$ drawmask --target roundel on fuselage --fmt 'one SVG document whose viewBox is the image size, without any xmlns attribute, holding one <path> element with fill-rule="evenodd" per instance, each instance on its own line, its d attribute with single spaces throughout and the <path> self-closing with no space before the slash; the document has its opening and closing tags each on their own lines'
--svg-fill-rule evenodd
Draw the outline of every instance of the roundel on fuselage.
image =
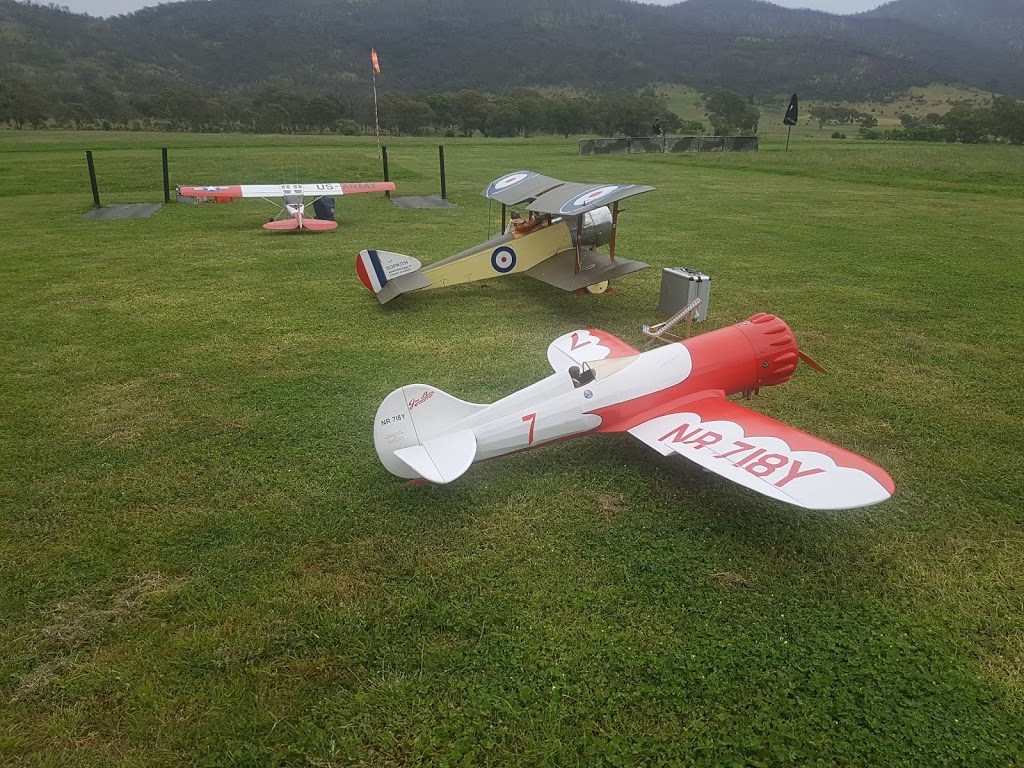
<svg viewBox="0 0 1024 768">
<path fill-rule="evenodd" d="M 501 246 L 492 251 L 491 262 L 492 267 L 497 273 L 504 274 L 511 272 L 515 268 L 517 260 L 516 254 L 514 250 L 507 246 Z"/>
</svg>

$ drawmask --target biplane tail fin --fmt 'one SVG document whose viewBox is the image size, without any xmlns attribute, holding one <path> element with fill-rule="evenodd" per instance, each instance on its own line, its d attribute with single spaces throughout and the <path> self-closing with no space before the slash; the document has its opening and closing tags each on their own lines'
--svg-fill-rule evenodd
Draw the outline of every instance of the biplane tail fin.
<svg viewBox="0 0 1024 768">
<path fill-rule="evenodd" d="M 378 409 L 374 426 L 375 447 L 382 463 L 392 473 L 405 478 L 422 478 L 435 483 L 448 483 L 462 475 L 476 459 L 477 444 L 475 435 L 471 428 L 459 428 L 458 422 L 468 418 L 487 406 L 462 401 L 437 388 L 419 384 L 413 384 L 395 390 L 382 403 Z"/>
<path fill-rule="evenodd" d="M 422 265 L 417 259 L 403 254 L 377 250 L 363 250 L 358 253 L 356 265 L 357 273 L 364 286 L 376 294 L 379 301 L 385 303 L 400 294 L 428 286 L 431 282 L 419 273 Z"/>
</svg>

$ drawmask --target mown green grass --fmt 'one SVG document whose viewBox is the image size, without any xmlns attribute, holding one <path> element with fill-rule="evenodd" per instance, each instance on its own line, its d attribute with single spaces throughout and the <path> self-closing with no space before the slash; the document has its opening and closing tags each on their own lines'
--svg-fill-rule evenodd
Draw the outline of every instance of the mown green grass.
<svg viewBox="0 0 1024 768">
<path fill-rule="evenodd" d="M 758 155 L 578 157 L 574 140 L 446 141 L 451 211 L 400 211 L 375 194 L 339 199 L 337 232 L 296 238 L 262 232 L 266 204 L 170 205 L 148 220 L 84 222 L 91 204 L 83 150 L 94 149 L 104 203 L 161 201 L 159 147 L 168 145 L 175 184 L 376 179 L 379 167 L 373 139 L 0 133 L 0 381 L 0 763 L 43 765 L 643 764 L 1012 765 L 1024 759 L 1024 544 L 1021 488 L 1023 156 L 1017 148 L 901 145 L 766 142 Z M 627 435 L 589 438 L 477 466 L 452 486 L 409 488 L 378 465 L 370 436 L 375 407 L 397 385 L 424 381 L 468 400 L 488 402 L 546 375 L 545 345 L 569 329 L 598 326 L 638 344 L 640 324 L 656 320 L 661 266 L 693 266 L 713 276 L 709 330 L 766 310 L 781 315 L 830 376 L 802 369 L 788 385 L 763 392 L 752 407 L 862 453 L 890 470 L 899 488 L 893 500 L 871 510 L 813 515 L 768 500 L 653 452 Z M 479 192 L 493 177 L 522 167 L 573 180 L 651 182 L 658 190 L 628 203 L 620 225 L 620 253 L 652 264 L 603 298 L 576 298 L 523 277 L 406 296 L 382 308 L 354 277 L 354 253 L 375 246 L 436 260 L 484 238 L 497 222 Z M 391 170 L 402 195 L 438 191 L 436 141 L 390 140 Z"/>
</svg>

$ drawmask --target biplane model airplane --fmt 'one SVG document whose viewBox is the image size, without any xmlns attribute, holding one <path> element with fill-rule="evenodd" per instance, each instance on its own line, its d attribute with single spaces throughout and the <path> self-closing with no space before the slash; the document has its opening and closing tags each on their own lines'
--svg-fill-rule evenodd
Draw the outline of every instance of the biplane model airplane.
<svg viewBox="0 0 1024 768">
<path fill-rule="evenodd" d="M 357 272 L 363 284 L 375 294 L 381 303 L 386 303 L 400 294 L 422 289 L 443 287 L 521 272 L 564 290 L 604 293 L 610 280 L 643 269 L 647 264 L 615 257 L 619 201 L 655 189 L 649 186 L 629 184 L 591 184 L 569 183 L 528 171 L 518 171 L 495 180 L 481 194 L 502 204 L 502 232 L 479 245 L 424 267 L 417 259 L 401 254 L 377 250 L 362 250 L 357 257 Z M 526 203 L 531 216 L 506 228 L 507 208 Z M 609 254 L 599 253 L 596 248 L 609 244 Z"/>
<path fill-rule="evenodd" d="M 737 324 L 641 353 L 615 337 L 598 330 L 577 330 L 552 341 L 546 354 L 555 373 L 490 405 L 465 402 L 427 385 L 412 384 L 393 391 L 380 405 L 374 422 L 374 442 L 380 460 L 390 472 L 400 477 L 447 484 L 464 474 L 473 463 L 594 433 L 628 432 L 664 456 L 677 454 L 742 486 L 781 501 L 815 510 L 849 509 L 879 503 L 894 494 L 894 482 L 883 469 L 860 456 L 742 406 L 727 396 L 787 382 L 801 359 L 818 370 L 824 370 L 800 351 L 787 324 L 777 317 L 761 313 Z"/>
<path fill-rule="evenodd" d="M 201 186 L 178 186 L 177 191 L 180 196 L 204 199 L 212 198 L 218 202 L 230 202 L 235 198 L 261 198 L 273 203 L 280 209 L 276 218 L 262 225 L 264 229 L 275 231 L 328 231 L 337 228 L 337 222 L 333 220 L 333 210 L 330 219 L 314 218 L 306 215 L 305 197 L 314 196 L 311 205 L 316 205 L 317 201 L 328 196 L 375 192 L 394 191 L 394 182 L 327 182 L 325 183 L 265 185 Z M 283 198 L 282 204 L 271 199 Z"/>
</svg>

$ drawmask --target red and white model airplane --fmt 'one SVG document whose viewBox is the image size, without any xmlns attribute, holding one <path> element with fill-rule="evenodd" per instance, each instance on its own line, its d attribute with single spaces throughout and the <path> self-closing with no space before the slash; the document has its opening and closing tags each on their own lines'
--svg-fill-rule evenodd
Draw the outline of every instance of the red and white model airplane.
<svg viewBox="0 0 1024 768">
<path fill-rule="evenodd" d="M 204 199 L 213 198 L 218 202 L 230 202 L 236 197 L 261 198 L 273 202 L 272 198 L 283 198 L 283 204 L 273 203 L 281 209 L 278 217 L 263 225 L 264 229 L 275 231 L 327 231 L 337 228 L 337 221 L 306 217 L 304 198 L 312 195 L 315 199 L 312 204 L 321 198 L 336 195 L 392 191 L 396 188 L 393 182 L 327 182 L 307 184 L 206 186 L 179 186 L 177 191 L 180 196 Z"/>
<path fill-rule="evenodd" d="M 547 348 L 554 374 L 490 405 L 467 403 L 432 387 L 414 384 L 393 391 L 378 408 L 374 428 L 375 447 L 384 467 L 399 477 L 447 484 L 462 475 L 475 462 L 598 432 L 628 432 L 664 456 L 678 454 L 740 485 L 785 502 L 816 510 L 848 509 L 879 503 L 894 494 L 894 482 L 882 468 L 851 452 L 744 407 L 726 396 L 787 382 L 802 358 L 817 368 L 799 349 L 787 324 L 773 315 L 758 314 L 741 323 L 642 353 L 609 334 L 596 330 L 579 330 L 559 337 Z"/>
</svg>

